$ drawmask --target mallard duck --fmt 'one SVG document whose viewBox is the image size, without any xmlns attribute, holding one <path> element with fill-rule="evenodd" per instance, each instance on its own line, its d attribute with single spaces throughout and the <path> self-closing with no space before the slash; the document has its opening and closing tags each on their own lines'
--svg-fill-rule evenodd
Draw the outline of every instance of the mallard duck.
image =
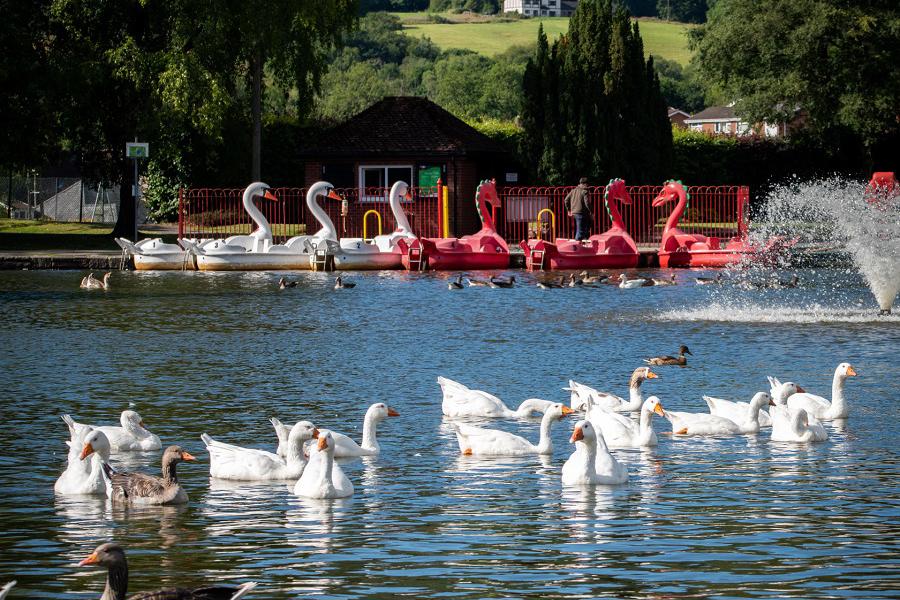
<svg viewBox="0 0 900 600">
<path fill-rule="evenodd" d="M 654 357 L 643 360 L 646 364 L 659 366 L 666 365 L 672 365 L 685 366 L 687 362 L 685 354 L 693 354 L 686 345 L 681 345 L 679 349 L 679 355 L 675 357 L 667 355 Z"/>
<path fill-rule="evenodd" d="M 463 289 L 462 277 L 463 278 L 462 274 L 459 274 L 456 279 L 457 280 L 452 280 L 448 282 L 448 290 L 454 290 Z"/>
<path fill-rule="evenodd" d="M 282 277 L 279 281 L 279 289 L 293 288 L 298 286 L 299 281 L 289 281 Z"/>
<path fill-rule="evenodd" d="M 100 600 L 124 600 L 128 591 L 128 566 L 124 549 L 113 541 L 99 545 L 88 557 L 78 563 L 78 566 L 98 565 L 107 569 L 108 573 L 105 590 Z M 255 581 L 235 586 L 217 585 L 193 589 L 179 588 L 168 588 L 150 592 L 139 593 L 131 596 L 132 600 L 237 600 L 243 597 L 258 585 Z"/>
<path fill-rule="evenodd" d="M 334 289 L 350 289 L 355 287 L 357 283 L 349 282 L 343 282 L 342 276 L 338 276 L 335 281 Z"/>
</svg>

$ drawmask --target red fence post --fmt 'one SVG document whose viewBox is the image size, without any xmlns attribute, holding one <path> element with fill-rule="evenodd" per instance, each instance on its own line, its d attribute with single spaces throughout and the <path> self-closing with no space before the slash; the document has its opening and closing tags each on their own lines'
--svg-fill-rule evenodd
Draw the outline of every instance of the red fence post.
<svg viewBox="0 0 900 600">
<path fill-rule="evenodd" d="M 749 186 L 741 186 L 738 190 L 738 196 L 737 200 L 738 210 L 738 228 L 739 236 L 745 239 L 748 235 L 747 208 L 749 204 Z"/>
<path fill-rule="evenodd" d="M 179 198 L 178 219 L 178 238 L 180 239 L 184 237 L 184 188 L 179 187 L 178 198 Z"/>
</svg>

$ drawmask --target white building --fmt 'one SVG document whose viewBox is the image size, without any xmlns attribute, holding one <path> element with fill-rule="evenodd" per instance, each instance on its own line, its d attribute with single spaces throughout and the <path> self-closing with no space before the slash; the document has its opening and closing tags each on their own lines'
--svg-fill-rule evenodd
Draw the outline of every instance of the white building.
<svg viewBox="0 0 900 600">
<path fill-rule="evenodd" d="M 577 0 L 504 0 L 503 12 L 516 12 L 523 15 L 528 16 L 563 17 L 570 16 L 574 12 L 577 5 Z"/>
</svg>

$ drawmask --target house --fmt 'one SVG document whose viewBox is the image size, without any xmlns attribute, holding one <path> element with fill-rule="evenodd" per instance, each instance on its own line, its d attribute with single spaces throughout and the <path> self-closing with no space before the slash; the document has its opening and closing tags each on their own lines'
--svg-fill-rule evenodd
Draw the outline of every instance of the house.
<svg viewBox="0 0 900 600">
<path fill-rule="evenodd" d="M 766 137 L 786 137 L 796 123 L 786 122 L 773 123 L 763 122 L 752 126 L 738 117 L 732 106 L 717 106 L 709 107 L 683 121 L 684 125 L 694 131 L 699 131 L 713 135 L 727 135 L 744 136 L 756 134 Z"/>
<path fill-rule="evenodd" d="M 503 7 L 503 12 L 516 12 L 525 16 L 564 17 L 572 16 L 577 6 L 577 0 L 504 0 Z"/>
<path fill-rule="evenodd" d="M 671 124 L 682 128 L 686 128 L 685 121 L 686 119 L 690 118 L 690 114 L 686 112 L 676 108 L 672 107 L 668 107 L 667 115 L 669 119 Z"/>
<path fill-rule="evenodd" d="M 300 150 L 299 155 L 304 164 L 304 178 L 306 187 L 319 180 L 327 180 L 338 188 L 356 188 L 360 202 L 365 202 L 372 189 L 388 188 L 399 180 L 411 182 L 414 187 L 430 188 L 439 177 L 448 190 L 450 234 L 468 234 L 480 229 L 480 221 L 475 209 L 475 193 L 478 183 L 484 179 L 496 179 L 498 185 L 519 183 L 519 170 L 514 159 L 505 148 L 426 98 L 416 97 L 386 97 L 350 119 L 324 132 Z"/>
</svg>

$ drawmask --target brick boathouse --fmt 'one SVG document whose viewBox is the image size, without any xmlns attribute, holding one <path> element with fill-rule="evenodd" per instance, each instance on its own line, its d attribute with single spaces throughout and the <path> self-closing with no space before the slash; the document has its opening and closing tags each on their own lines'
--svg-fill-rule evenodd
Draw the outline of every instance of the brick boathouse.
<svg viewBox="0 0 900 600">
<path fill-rule="evenodd" d="M 366 188 L 387 188 L 400 179 L 423 189 L 434 186 L 438 178 L 447 186 L 449 195 L 449 226 L 451 235 L 459 236 L 475 232 L 481 227 L 474 201 L 478 181 L 494 177 L 498 185 L 518 183 L 520 172 L 512 156 L 502 146 L 427 99 L 418 97 L 387 97 L 343 123 L 323 132 L 317 139 L 301 149 L 300 158 L 304 164 L 304 185 L 308 186 L 319 180 L 326 180 L 338 188 L 357 188 L 363 200 Z"/>
</svg>

